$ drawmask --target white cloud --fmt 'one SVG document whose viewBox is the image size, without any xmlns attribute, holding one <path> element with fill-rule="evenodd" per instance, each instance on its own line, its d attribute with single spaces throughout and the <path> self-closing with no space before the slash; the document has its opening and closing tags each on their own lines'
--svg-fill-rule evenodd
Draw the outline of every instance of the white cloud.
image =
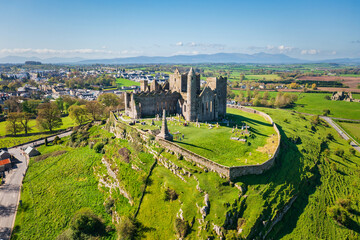
<svg viewBox="0 0 360 240">
<path fill-rule="evenodd" d="M 265 51 L 271 53 L 289 53 L 294 52 L 298 50 L 299 49 L 294 47 L 282 45 L 277 46 L 269 45 L 265 46 L 267 47 L 262 47 L 250 46 L 249 48 L 250 50 L 259 51 Z"/>
<path fill-rule="evenodd" d="M 179 41 L 181 42 L 177 42 L 176 45 L 177 46 L 183 46 L 183 42 Z"/>
<path fill-rule="evenodd" d="M 310 49 L 306 50 L 301 50 L 301 54 L 304 55 L 315 55 L 320 53 L 320 50 L 314 49 Z"/>
</svg>

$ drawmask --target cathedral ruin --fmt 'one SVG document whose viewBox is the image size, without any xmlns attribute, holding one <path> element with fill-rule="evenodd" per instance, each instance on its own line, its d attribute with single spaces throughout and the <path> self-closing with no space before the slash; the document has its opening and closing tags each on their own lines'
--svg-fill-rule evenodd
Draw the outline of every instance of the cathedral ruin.
<svg viewBox="0 0 360 240">
<path fill-rule="evenodd" d="M 168 81 L 161 85 L 154 80 L 149 84 L 147 80 L 141 81 L 140 88 L 140 92 L 136 93 L 125 93 L 125 114 L 132 118 L 139 119 L 137 118 L 149 117 L 162 114 L 163 110 L 170 114 L 180 114 L 188 121 L 214 121 L 226 115 L 227 77 L 213 77 L 207 78 L 205 86 L 201 89 L 200 84 L 200 74 L 194 72 L 192 67 L 188 73 L 180 73 L 178 69 L 171 75 Z"/>
</svg>

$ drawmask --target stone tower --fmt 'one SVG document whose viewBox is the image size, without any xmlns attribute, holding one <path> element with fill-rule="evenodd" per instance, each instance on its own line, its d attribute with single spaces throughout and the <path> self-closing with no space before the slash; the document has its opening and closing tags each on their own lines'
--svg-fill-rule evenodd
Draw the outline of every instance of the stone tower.
<svg viewBox="0 0 360 240">
<path fill-rule="evenodd" d="M 166 112 L 164 108 L 163 111 L 163 115 L 162 126 L 160 134 L 157 136 L 166 140 L 172 141 L 173 140 L 173 136 L 169 133 L 167 125 L 166 114 Z"/>
<path fill-rule="evenodd" d="M 185 115 L 188 116 L 185 118 L 189 121 L 196 121 L 197 111 L 196 113 L 196 108 L 197 88 L 197 80 L 196 75 L 193 69 L 194 68 L 191 68 L 188 74 L 187 79 L 187 102 L 186 111 Z"/>
</svg>

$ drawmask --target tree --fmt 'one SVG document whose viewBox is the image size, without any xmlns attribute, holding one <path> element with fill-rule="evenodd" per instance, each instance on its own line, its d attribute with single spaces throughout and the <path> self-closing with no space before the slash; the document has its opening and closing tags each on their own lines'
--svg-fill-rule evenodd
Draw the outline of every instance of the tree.
<svg viewBox="0 0 360 240">
<path fill-rule="evenodd" d="M 60 98 L 57 98 L 55 102 L 57 106 L 61 112 L 62 114 L 64 110 L 64 101 L 62 97 L 58 97 Z"/>
<path fill-rule="evenodd" d="M 96 120 L 100 119 L 101 116 L 103 112 L 103 108 L 102 104 L 101 104 L 97 101 L 90 101 L 86 103 L 86 109 L 91 118 L 95 121 Z"/>
<path fill-rule="evenodd" d="M 123 215 L 120 219 L 119 224 L 117 227 L 117 231 L 119 235 L 120 239 L 133 239 L 136 233 L 136 225 L 134 220 L 128 217 L 124 216 Z"/>
<path fill-rule="evenodd" d="M 268 100 L 269 98 L 269 94 L 266 90 L 263 95 L 263 100 Z"/>
<path fill-rule="evenodd" d="M 32 130 L 30 126 L 29 128 L 29 122 L 32 116 L 33 116 L 32 114 L 27 112 L 24 112 L 20 114 L 20 122 L 22 126 L 23 131 L 24 129 L 25 135 L 29 134 L 27 133 Z"/>
<path fill-rule="evenodd" d="M 313 89 L 311 90 L 316 90 L 317 88 L 317 86 L 314 82 L 311 87 Z"/>
<path fill-rule="evenodd" d="M 104 104 L 104 105 L 108 107 L 110 106 L 115 107 L 119 105 L 120 104 L 120 100 L 118 96 L 112 93 L 104 93 L 99 96 L 98 101 Z"/>
<path fill-rule="evenodd" d="M 12 112 L 8 114 L 6 121 L 6 131 L 10 134 L 15 135 L 22 130 L 22 127 L 19 121 L 20 121 L 21 113 L 17 112 Z"/>
<path fill-rule="evenodd" d="M 39 104 L 38 116 L 36 120 L 37 120 L 38 125 L 41 129 L 48 130 L 51 132 L 56 128 L 61 126 L 63 124 L 62 122 L 61 115 L 60 111 L 55 103 L 44 103 L 40 105 Z"/>
<path fill-rule="evenodd" d="M 69 114 L 70 118 L 72 118 L 77 124 L 81 125 L 87 121 L 88 119 L 88 113 L 86 108 L 85 105 L 79 105 L 81 106 L 76 105 L 72 105 L 69 109 Z"/>
</svg>

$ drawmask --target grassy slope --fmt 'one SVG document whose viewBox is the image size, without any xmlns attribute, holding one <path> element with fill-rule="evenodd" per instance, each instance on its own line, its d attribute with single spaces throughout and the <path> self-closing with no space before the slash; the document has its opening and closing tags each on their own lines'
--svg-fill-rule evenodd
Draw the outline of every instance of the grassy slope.
<svg viewBox="0 0 360 240">
<path fill-rule="evenodd" d="M 358 238 L 360 218 L 355 213 L 350 216 L 354 221 L 352 230 L 338 225 L 326 214 L 327 208 L 334 205 L 337 198 L 344 198 L 350 195 L 353 200 L 355 212 L 360 209 L 356 203 L 360 196 L 360 191 L 358 177 L 358 172 L 360 161 L 359 154 L 352 156 L 348 153 L 350 147 L 345 140 L 341 139 L 333 128 L 318 126 L 316 133 L 312 133 L 308 130 L 310 126 L 308 122 L 298 118 L 296 114 L 292 115 L 283 111 L 266 109 L 271 114 L 275 122 L 279 123 L 286 136 L 297 135 L 301 137 L 302 143 L 296 146 L 292 145 L 286 153 L 282 152 L 286 157 L 282 157 L 281 168 L 271 170 L 261 178 L 269 176 L 270 184 L 281 182 L 287 179 L 289 190 L 297 193 L 298 199 L 290 210 L 285 216 L 284 220 L 275 226 L 274 230 L 270 236 L 276 239 L 280 238 L 289 239 L 345 239 L 348 237 L 353 237 Z M 330 154 L 327 161 L 320 152 L 326 147 L 326 144 L 321 145 L 321 141 L 328 132 L 335 136 L 335 140 L 328 143 Z M 336 148 L 344 149 L 346 156 L 344 160 L 333 153 Z M 284 118 L 292 119 L 290 124 L 283 123 Z M 306 179 L 298 187 L 294 182 Z M 288 176 L 284 176 L 278 175 L 282 172 Z M 264 198 L 267 202 L 270 199 Z M 320 161 L 316 165 L 313 163 Z M 305 124 L 309 127 L 304 128 Z"/>
<path fill-rule="evenodd" d="M 116 84 L 117 83 L 119 87 L 121 87 L 126 86 L 124 87 L 132 86 L 137 85 L 135 86 L 140 86 L 140 83 L 138 82 L 132 81 L 127 79 L 121 78 L 117 78 L 116 80 Z"/>
<path fill-rule="evenodd" d="M 43 154 L 57 150 L 67 150 L 68 152 L 62 155 L 55 157 L 48 157 L 47 159 L 37 162 L 32 159 L 26 176 L 24 180 L 23 189 L 21 196 L 23 207 L 20 207 L 15 221 L 16 235 L 20 239 L 53 239 L 63 231 L 76 211 L 83 207 L 89 207 L 97 214 L 101 216 L 109 223 L 110 217 L 105 211 L 102 203 L 104 202 L 104 194 L 98 190 L 97 183 L 93 171 L 93 167 L 99 163 L 102 155 L 96 153 L 88 147 L 84 147 L 75 149 L 59 145 L 49 147 L 41 146 L 39 151 Z"/>
</svg>

